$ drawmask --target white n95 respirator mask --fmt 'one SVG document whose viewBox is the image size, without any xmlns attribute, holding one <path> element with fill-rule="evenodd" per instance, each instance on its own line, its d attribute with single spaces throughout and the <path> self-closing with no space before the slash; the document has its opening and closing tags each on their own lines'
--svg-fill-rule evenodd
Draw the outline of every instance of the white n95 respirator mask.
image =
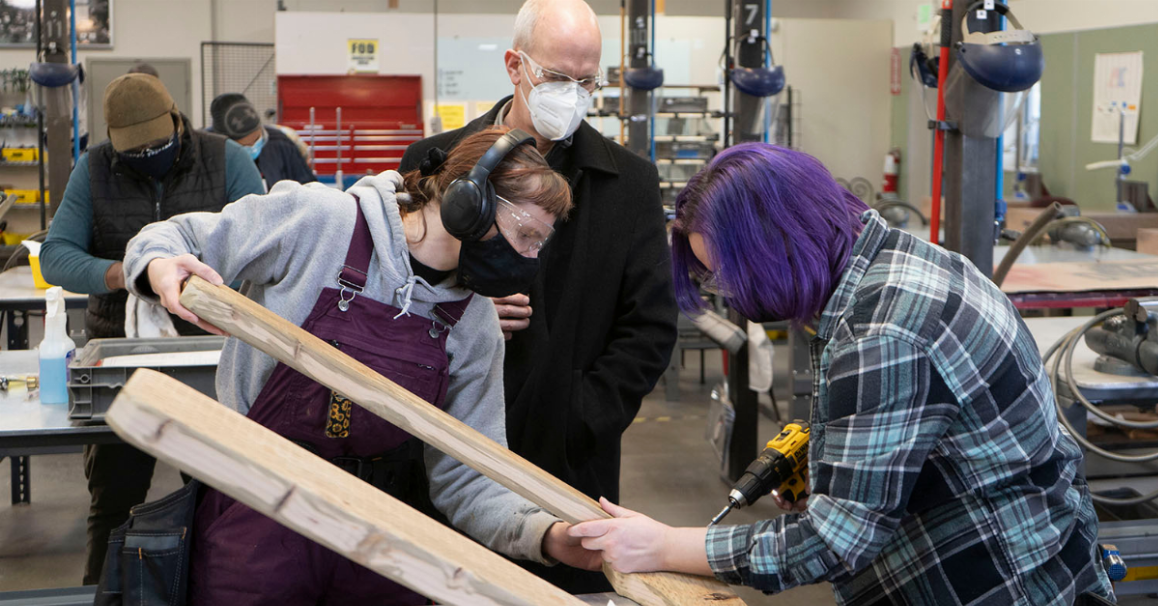
<svg viewBox="0 0 1158 606">
<path fill-rule="evenodd" d="M 543 137 L 556 141 L 568 138 L 577 130 L 586 116 L 591 100 L 591 94 L 575 82 L 544 82 L 532 87 L 529 96 L 524 93 L 524 100 L 527 104 L 536 131 Z M 523 73 L 527 74 L 525 61 Z"/>
</svg>

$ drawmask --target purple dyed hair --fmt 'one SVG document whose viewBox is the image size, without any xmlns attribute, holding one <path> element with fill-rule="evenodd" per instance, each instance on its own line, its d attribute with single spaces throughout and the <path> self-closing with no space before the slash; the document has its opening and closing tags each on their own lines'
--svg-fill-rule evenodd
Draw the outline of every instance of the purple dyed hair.
<svg viewBox="0 0 1158 606">
<path fill-rule="evenodd" d="M 839 184 L 816 158 L 798 151 L 762 143 L 744 143 L 724 150 L 692 178 L 678 197 L 672 235 L 674 289 L 678 303 L 685 312 L 694 313 L 707 306 L 691 276 L 705 278 L 712 273 L 731 306 L 754 321 L 789 320 L 803 324 L 822 311 L 835 288 L 863 225 L 858 217 L 869 208 Z M 710 273 L 691 251 L 689 235 L 702 234 L 714 271 Z"/>
</svg>

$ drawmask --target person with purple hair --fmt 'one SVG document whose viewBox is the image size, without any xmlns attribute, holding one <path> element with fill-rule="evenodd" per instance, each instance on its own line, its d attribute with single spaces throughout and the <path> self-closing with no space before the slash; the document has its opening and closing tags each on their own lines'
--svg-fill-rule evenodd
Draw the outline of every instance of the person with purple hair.
<svg viewBox="0 0 1158 606">
<path fill-rule="evenodd" d="M 787 320 L 816 329 L 810 347 L 815 372 L 809 460 L 809 497 L 794 504 L 776 501 L 791 513 L 749 525 L 675 529 L 604 500 L 600 501 L 615 518 L 578 524 L 568 531 L 620 572 L 673 571 L 705 575 L 775 593 L 798 585 L 830 581 L 839 604 L 976 604 L 1061 605 L 1111 602 L 1114 593 L 1096 555 L 1097 523 L 1077 444 L 1058 424 L 1054 397 L 1034 340 L 1007 297 L 967 259 L 893 228 L 835 181 L 819 160 L 800 152 L 757 142 L 728 148 L 690 181 L 677 200 L 672 240 L 674 282 L 678 303 L 687 314 L 706 308 L 699 286 L 723 294 L 729 305 L 753 321 Z"/>
</svg>

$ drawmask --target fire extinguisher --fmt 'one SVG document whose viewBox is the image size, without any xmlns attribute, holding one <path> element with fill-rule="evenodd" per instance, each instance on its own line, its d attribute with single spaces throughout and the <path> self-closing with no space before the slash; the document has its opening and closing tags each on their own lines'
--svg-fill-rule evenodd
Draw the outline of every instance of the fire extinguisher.
<svg viewBox="0 0 1158 606">
<path fill-rule="evenodd" d="M 892 197 L 896 197 L 898 189 L 899 169 L 901 158 L 901 152 L 899 148 L 892 148 L 886 155 L 884 164 L 883 181 L 881 189 L 882 197 L 888 197 L 890 193 Z"/>
</svg>

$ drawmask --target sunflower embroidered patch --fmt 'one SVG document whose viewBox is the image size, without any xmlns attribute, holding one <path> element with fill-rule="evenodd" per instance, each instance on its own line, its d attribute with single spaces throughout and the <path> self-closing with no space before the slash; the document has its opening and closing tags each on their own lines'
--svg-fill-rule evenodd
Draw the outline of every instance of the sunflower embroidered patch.
<svg viewBox="0 0 1158 606">
<path fill-rule="evenodd" d="M 325 433 L 328 438 L 348 438 L 350 434 L 351 422 L 351 415 L 353 404 L 351 400 L 336 392 L 332 391 L 330 400 Z"/>
</svg>

